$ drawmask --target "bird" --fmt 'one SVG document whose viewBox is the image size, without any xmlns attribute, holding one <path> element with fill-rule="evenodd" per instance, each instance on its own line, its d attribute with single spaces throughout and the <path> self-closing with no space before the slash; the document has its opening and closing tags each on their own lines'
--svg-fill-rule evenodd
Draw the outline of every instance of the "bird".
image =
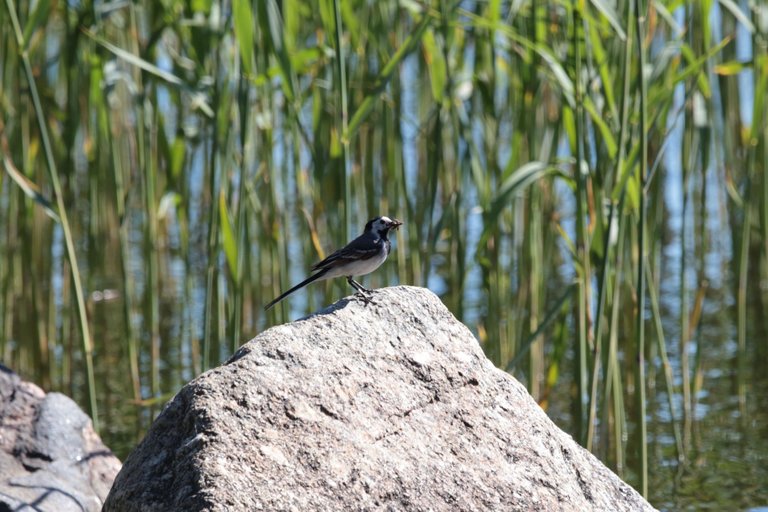
<svg viewBox="0 0 768 512">
<path fill-rule="evenodd" d="M 344 247 L 336 251 L 312 267 L 312 275 L 283 293 L 266 305 L 263 310 L 268 310 L 294 292 L 315 281 L 329 279 L 337 277 L 346 277 L 347 281 L 367 303 L 371 300 L 365 294 L 370 294 L 374 291 L 364 287 L 352 278 L 371 273 L 384 263 L 391 250 L 391 244 L 388 238 L 390 230 L 399 228 L 403 223 L 396 219 L 392 219 L 386 216 L 380 216 L 367 221 L 363 233 Z"/>
</svg>

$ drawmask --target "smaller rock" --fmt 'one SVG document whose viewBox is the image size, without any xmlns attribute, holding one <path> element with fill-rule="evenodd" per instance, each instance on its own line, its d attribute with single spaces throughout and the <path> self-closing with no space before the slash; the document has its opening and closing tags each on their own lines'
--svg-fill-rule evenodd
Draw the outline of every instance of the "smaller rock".
<svg viewBox="0 0 768 512">
<path fill-rule="evenodd" d="M 93 430 L 91 420 L 71 399 L 60 393 L 46 393 L 34 384 L 23 381 L 9 369 L 0 364 L 0 510 L 22 510 L 28 508 L 40 511 L 99 511 L 122 465 Z"/>
</svg>

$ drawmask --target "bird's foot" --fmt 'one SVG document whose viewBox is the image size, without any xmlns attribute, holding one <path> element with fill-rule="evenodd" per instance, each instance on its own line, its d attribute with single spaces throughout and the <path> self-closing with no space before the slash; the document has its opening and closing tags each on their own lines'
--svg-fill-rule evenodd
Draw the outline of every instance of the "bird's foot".
<svg viewBox="0 0 768 512">
<path fill-rule="evenodd" d="M 370 304 L 375 304 L 375 302 L 372 297 L 372 290 L 364 290 L 368 293 L 364 293 L 363 291 L 357 291 L 354 296 L 359 299 L 363 301 L 366 306 Z"/>
</svg>

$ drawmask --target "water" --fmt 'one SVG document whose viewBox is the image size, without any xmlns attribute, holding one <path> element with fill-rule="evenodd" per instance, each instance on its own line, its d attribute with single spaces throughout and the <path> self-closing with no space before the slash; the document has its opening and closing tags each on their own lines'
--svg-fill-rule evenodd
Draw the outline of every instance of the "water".
<svg viewBox="0 0 768 512">
<path fill-rule="evenodd" d="M 760 308 L 766 288 L 750 287 L 748 352 L 740 353 L 736 339 L 735 280 L 727 222 L 720 217 L 717 196 L 708 199 L 709 222 L 706 227 L 711 237 L 703 274 L 709 283 L 700 324 L 687 344 L 690 359 L 694 367 L 692 417 L 682 419 L 683 397 L 679 393 L 673 397 L 675 420 L 682 432 L 685 451 L 682 461 L 678 461 L 670 411 L 657 355 L 649 360 L 651 379 L 648 414 L 651 504 L 663 510 L 736 510 L 768 503 L 768 376 L 765 354 L 756 340 L 765 340 L 767 335 Z M 159 303 L 161 320 L 160 351 L 161 399 L 150 406 L 138 406 L 125 398 L 132 396 L 128 376 L 112 369 L 123 366 L 125 355 L 120 331 L 110 327 L 121 324 L 122 296 L 93 302 L 92 317 L 99 348 L 98 378 L 105 440 L 123 459 L 141 436 L 165 399 L 193 376 L 189 338 L 202 338 L 201 314 L 204 309 L 205 283 L 202 274 L 192 276 L 191 295 L 184 295 L 185 268 L 171 246 L 163 255 Z M 683 234 L 680 169 L 668 164 L 663 175 L 668 223 L 660 251 L 661 293 L 665 334 L 677 390 L 682 384 L 679 340 L 681 241 L 685 238 L 690 259 L 695 251 L 690 233 Z M 575 379 L 565 364 L 562 376 L 548 398 L 548 411 L 553 420 L 568 432 L 575 432 L 569 390 Z M 473 262 L 474 243 L 468 243 L 468 273 L 464 321 L 476 331 L 484 294 L 477 264 Z M 91 282 L 117 288 L 113 263 L 118 257 L 109 257 L 91 271 Z M 149 367 L 149 344 L 141 310 L 136 310 L 134 328 L 140 334 L 144 368 Z M 143 282 L 140 232 L 130 237 L 137 264 L 132 269 L 138 285 Z M 450 270 L 435 264 L 427 282 L 439 294 Z M 629 483 L 637 484 L 636 461 L 630 448 L 626 466 L 618 471 Z M 476 212 L 467 219 L 468 241 L 476 240 L 483 221 Z M 300 316 L 309 306 L 304 296 L 314 291 L 298 293 L 291 301 L 293 316 Z M 567 219 L 575 213 L 571 203 L 562 202 L 563 225 L 574 227 Z M 558 283 L 573 279 L 570 265 L 559 268 Z M 686 277 L 691 302 L 698 282 L 694 272 Z M 290 271 L 295 280 L 304 275 L 305 269 L 291 265 Z M 204 254 L 204 237 L 197 237 L 201 246 L 191 248 L 195 254 Z M 221 361 L 231 353 L 224 343 L 219 352 Z M 145 380 L 142 396 L 151 398 L 152 392 Z M 628 417 L 630 436 L 634 431 L 636 417 Z M 254 331 L 244 332 L 243 341 L 258 333 Z M 689 211 L 688 228 L 696 222 Z M 140 285 L 135 292 L 140 295 L 146 292 Z M 676 154 L 672 143 L 667 155 Z M 467 195 L 471 212 L 473 195 Z M 76 377 L 75 388 L 83 385 Z"/>
<path fill-rule="evenodd" d="M 732 217 L 741 214 L 727 194 L 728 165 L 735 157 L 724 152 L 725 133 L 745 131 L 751 123 L 754 93 L 751 69 L 738 77 L 740 126 L 727 126 L 720 80 L 709 70 L 713 102 L 687 101 L 685 83 L 677 85 L 658 173 L 663 219 L 653 234 L 654 262 L 663 330 L 674 383 L 674 396 L 667 397 L 655 325 L 647 324 L 648 364 L 649 501 L 662 510 L 766 510 L 768 506 L 768 319 L 765 315 L 768 287 L 760 266 L 759 242 L 750 257 L 746 343 L 738 340 L 738 239 Z M 312 160 L 284 109 L 286 100 L 275 79 L 273 105 L 259 105 L 258 122 L 274 130 L 269 148 L 253 144 L 234 152 L 254 165 L 244 168 L 219 159 L 213 165 L 220 180 L 214 186 L 236 191 L 242 180 L 254 187 L 252 198 L 230 197 L 229 202 L 254 199 L 247 210 L 253 231 L 269 207 L 278 209 L 282 239 L 254 236 L 246 246 L 251 280 L 246 283 L 241 339 L 229 340 L 233 288 L 223 250 L 216 253 L 213 278 L 211 363 L 224 361 L 238 345 L 271 325 L 260 309 L 275 277 L 269 263 L 276 254 L 286 254 L 280 264 L 292 283 L 303 279 L 314 255 L 307 242 L 308 224 L 302 208 L 315 220 L 324 250 L 332 249 L 331 234 L 359 231 L 372 209 L 381 207 L 406 221 L 389 262 L 367 282 L 374 286 L 403 283 L 427 286 L 438 294 L 484 343 L 488 353 L 502 365 L 500 341 L 487 334 L 495 324 L 506 338 L 527 318 L 526 303 L 506 302 L 493 315 L 479 243 L 485 228 L 480 189 L 464 170 L 472 142 L 480 149 L 482 168 L 501 166 L 513 155 L 510 145 L 500 144 L 493 155 L 483 153 L 488 119 L 471 112 L 480 87 L 473 79 L 477 47 L 472 43 L 464 49 L 467 68 L 459 71 L 454 101 L 469 127 L 469 141 L 462 138 L 446 168 L 461 169 L 458 201 L 440 186 L 431 208 L 421 208 L 425 195 L 425 140 L 435 112 L 423 100 L 422 61 L 415 53 L 405 59 L 399 71 L 399 125 L 395 131 L 387 118 L 372 127 L 382 139 L 399 138 L 398 169 L 387 168 L 386 157 L 371 157 L 372 168 L 354 172 L 353 226 L 346 226 L 322 179 L 332 174 L 326 169 L 309 169 Z M 89 190 L 89 178 L 100 169 L 79 148 L 86 144 L 84 131 L 76 140 L 72 211 L 96 351 L 96 377 L 103 439 L 123 460 L 142 436 L 166 400 L 207 365 L 201 354 L 207 308 L 209 203 L 219 199 L 207 184 L 212 128 L 174 103 L 170 90 L 161 85 L 156 107 L 167 120 L 164 131 L 170 139 L 183 132 L 189 160 L 174 190 L 167 191 L 155 241 L 147 241 L 145 204 L 138 169 L 131 168 L 125 219 L 114 216 L 114 189 Z M 5 304 L 14 325 L 4 335 L 4 360 L 18 361 L 17 369 L 28 379 L 68 393 L 83 405 L 87 403 L 77 324 L 67 312 L 72 301 L 61 229 L 56 227 L 36 235 L 51 247 L 47 267 L 53 307 L 52 327 L 28 314 L 29 302 Z M 564 344 L 549 330 L 542 339 L 545 361 L 559 361 L 556 378 L 540 402 L 557 425 L 577 437 L 580 427 L 576 418 L 576 327 L 571 310 L 555 327 L 565 329 Z M 525 230 L 531 204 L 514 197 L 511 213 L 499 220 L 497 239 L 500 249 L 498 273 L 512 291 L 522 288 Z M 603 430 L 598 429 L 594 452 L 632 485 L 638 486 L 636 443 L 637 411 L 629 405 L 624 443 L 627 459 L 619 462 Z M 551 303 L 577 275 L 565 237 L 558 236 L 545 250 L 555 255 L 543 286 Z M 314 286 L 292 296 L 288 305 L 291 319 L 349 293 L 344 284 Z M 576 231 L 574 194 L 565 180 L 555 180 L 550 190 L 556 209 L 549 213 L 572 241 Z M 18 355 L 25 340 L 38 340 L 40 324 L 54 333 L 50 367 L 35 366 L 35 355 Z M 11 188 L 6 180 L 0 182 L 0 236 L 12 239 Z M 548 131 L 539 148 L 548 161 L 571 156 L 567 140 Z M 685 162 L 685 143 L 695 137 L 713 153 L 706 170 L 694 172 L 701 159 Z M 493 108 L 506 105 L 513 72 L 498 65 L 498 82 L 490 97 Z M 136 343 L 141 381 L 137 399 L 127 364 L 129 340 Z M 699 289 L 703 298 L 700 320 L 682 343 L 681 317 L 691 318 Z M 432 249 L 428 235 L 447 211 L 461 218 L 461 232 L 443 224 Z M 736 58 L 749 61 L 754 51 L 742 26 L 736 29 Z M 457 285 L 451 242 L 461 240 L 464 279 Z M 502 140 L 512 139 L 520 129 L 503 117 L 497 132 Z M 620 338 L 623 360 L 631 370 L 633 334 Z M 277 196 L 269 204 L 258 172 L 269 173 Z M 525 367 L 514 374 L 530 387 L 549 376 L 530 376 Z M 498 35 L 500 61 L 513 57 L 507 41 Z M 173 193 L 188 195 L 188 212 L 179 211 Z M 376 177 L 371 198 L 361 177 L 366 171 Z M 173 71 L 168 52 L 160 51 L 157 65 Z M 623 377 L 627 401 L 633 400 L 631 373 Z M 148 283 L 149 261 L 156 263 L 157 287 Z M 115 85 L 114 99 L 129 105 L 131 99 Z M 300 115 L 310 127 L 312 111 L 306 104 Z M 127 232 L 125 251 L 116 235 L 122 227 Z M 104 218 L 92 214 L 96 205 L 111 213 Z M 714 109 L 713 117 L 700 116 L 702 105 Z M 317 189 L 313 194 L 295 196 L 300 187 Z M 595 163 L 596 146 L 590 144 L 588 161 Z M 121 261 L 124 257 L 128 283 L 123 283 Z M 690 384 L 690 400 L 686 403 L 682 388 Z M 402 169 L 402 187 L 391 186 Z M 413 211 L 423 222 L 400 214 Z M 408 263 L 424 257 L 415 271 Z M 153 334 L 153 300 L 158 324 Z M 710 16 L 722 16 L 718 2 Z M 15 256 L 7 256 L 3 264 L 15 264 Z M 503 291 L 494 297 L 519 297 Z M 686 357 L 690 380 L 684 378 Z M 683 24 L 682 10 L 674 16 Z M 678 453 L 677 430 L 683 452 Z"/>
<path fill-rule="evenodd" d="M 768 504 L 768 374 L 763 341 L 768 335 L 761 306 L 766 288 L 750 287 L 748 348 L 746 353 L 740 352 L 736 338 L 736 316 L 730 244 L 718 242 L 727 223 L 722 223 L 714 209 L 708 227 L 713 239 L 706 257 L 705 276 L 709 283 L 700 324 L 686 345 L 694 370 L 692 416 L 682 419 L 683 397 L 679 394 L 673 397 L 675 419 L 683 434 L 684 460 L 678 462 L 670 412 L 657 356 L 649 360 L 651 375 L 648 416 L 651 503 L 663 510 L 736 510 Z M 163 293 L 159 298 L 161 324 L 160 349 L 161 400 L 151 406 L 139 406 L 126 397 L 132 396 L 129 375 L 114 369 L 124 367 L 123 331 L 113 328 L 122 324 L 122 296 L 94 299 L 91 313 L 99 354 L 97 367 L 104 440 L 122 459 L 132 449 L 165 399 L 193 376 L 189 337 L 202 335 L 201 313 L 204 309 L 205 280 L 193 275 L 191 295 L 184 296 L 184 267 L 169 251 L 160 280 Z M 661 253 L 661 294 L 665 333 L 677 389 L 681 386 L 679 314 L 680 253 L 682 211 L 673 200 L 680 193 L 675 173 L 665 173 L 669 219 Z M 557 425 L 572 433 L 576 430 L 570 410 L 571 365 L 564 364 L 562 376 L 550 394 L 548 412 Z M 475 329 L 484 293 L 477 278 L 469 278 L 466 292 L 465 323 Z M 117 271 L 110 263 L 118 258 L 112 256 L 91 271 L 91 282 L 100 284 L 108 290 L 119 286 L 113 281 Z M 140 309 L 134 312 L 134 327 L 140 336 L 143 369 L 149 367 L 149 342 Z M 632 449 L 621 476 L 631 483 L 637 483 Z M 428 278 L 430 283 L 441 283 L 449 270 L 433 264 L 434 274 Z M 299 293 L 292 302 L 296 317 L 308 304 Z M 82 377 L 75 375 L 73 389 L 83 389 Z M 151 398 L 152 392 L 145 380 L 142 396 Z M 469 217 L 468 228 L 474 230 L 478 216 Z M 479 272 L 474 262 L 467 271 L 470 277 Z M 222 361 L 231 352 L 224 346 L 219 350 Z M 687 279 L 692 291 L 697 282 L 694 274 Z M 634 432 L 635 417 L 629 417 L 629 433 Z M 142 270 L 136 266 L 137 283 L 141 283 Z M 258 333 L 245 331 L 243 341 Z M 302 274 L 304 269 L 292 267 L 291 272 Z M 131 237 L 139 247 L 141 237 Z"/>
</svg>

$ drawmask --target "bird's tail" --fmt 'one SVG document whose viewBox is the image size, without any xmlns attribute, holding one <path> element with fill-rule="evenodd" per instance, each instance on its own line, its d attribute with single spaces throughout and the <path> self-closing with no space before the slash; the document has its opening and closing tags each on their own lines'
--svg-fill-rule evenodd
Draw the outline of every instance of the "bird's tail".
<svg viewBox="0 0 768 512">
<path fill-rule="evenodd" d="M 288 290 L 280 295 L 265 306 L 264 308 L 265 312 L 275 305 L 294 292 L 307 285 L 321 278 L 328 272 L 329 268 L 326 268 L 315 274 L 306 279 Z"/>
</svg>

